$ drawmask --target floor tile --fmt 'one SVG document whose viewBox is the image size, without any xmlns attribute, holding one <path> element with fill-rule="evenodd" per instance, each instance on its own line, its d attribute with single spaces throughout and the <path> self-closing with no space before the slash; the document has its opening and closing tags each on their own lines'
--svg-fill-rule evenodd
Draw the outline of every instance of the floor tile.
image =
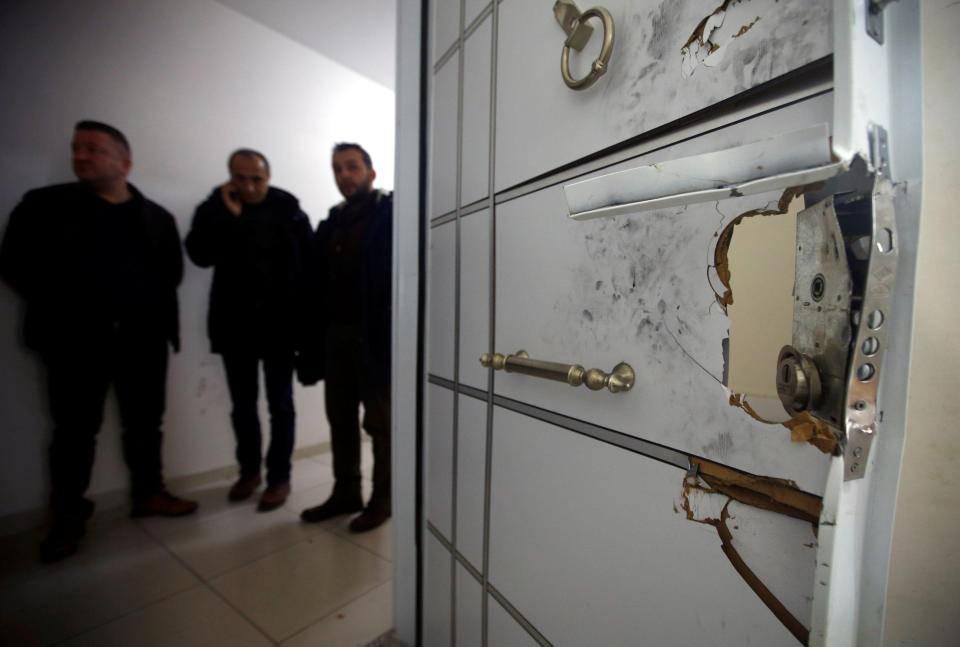
<svg viewBox="0 0 960 647">
<path fill-rule="evenodd" d="M 199 505 L 197 512 L 186 517 L 175 518 L 153 517 L 140 518 L 136 521 L 153 536 L 162 539 L 178 533 L 187 527 L 198 521 L 206 520 L 237 509 L 238 506 L 248 507 L 252 510 L 255 505 L 256 499 L 238 504 L 227 502 L 227 492 L 232 484 L 232 480 L 220 480 L 189 491 L 174 493 L 178 496 L 196 501 Z"/>
<path fill-rule="evenodd" d="M 162 538 L 163 543 L 189 566 L 204 578 L 211 578 L 303 541 L 308 537 L 308 532 L 297 516 L 283 508 L 264 513 L 257 512 L 254 505 L 245 505 L 205 519 L 201 518 L 182 526 L 179 531 Z"/>
<path fill-rule="evenodd" d="M 308 540 L 214 579 L 211 583 L 231 604 L 277 640 L 286 639 L 391 578 L 392 570 L 391 564 L 329 532 L 315 531 Z"/>
<path fill-rule="evenodd" d="M 370 531 L 362 533 L 353 533 L 349 531 L 349 524 L 352 517 L 339 517 L 330 523 L 326 528 L 339 536 L 367 550 L 388 561 L 393 561 L 392 521 L 389 520 L 381 526 Z"/>
<path fill-rule="evenodd" d="M 228 645 L 232 647 L 255 647 L 268 646 L 274 644 L 206 586 L 201 586 L 174 596 L 100 627 L 64 643 L 64 647 L 128 647 L 134 645 L 138 647 L 207 647 L 215 645 Z"/>
<path fill-rule="evenodd" d="M 327 647 L 351 647 L 366 645 L 391 629 L 393 608 L 392 601 L 392 581 L 388 581 L 343 607 L 284 642 L 283 647 L 309 647 L 320 645 Z"/>
<path fill-rule="evenodd" d="M 54 565 L 41 565 L 34 558 L 29 564 L 25 561 L 5 575 L 0 597 L 0 640 L 4 644 L 49 644 L 65 639 L 197 585 L 199 581 L 160 545 L 129 519 L 92 526 L 77 555 Z"/>
</svg>

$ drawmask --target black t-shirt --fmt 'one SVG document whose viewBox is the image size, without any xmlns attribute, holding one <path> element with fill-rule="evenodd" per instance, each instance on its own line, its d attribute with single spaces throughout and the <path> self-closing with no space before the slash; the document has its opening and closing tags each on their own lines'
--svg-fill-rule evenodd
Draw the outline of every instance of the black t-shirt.
<svg viewBox="0 0 960 647">
<path fill-rule="evenodd" d="M 100 306 L 108 322 L 115 325 L 123 321 L 142 320 L 147 314 L 144 299 L 147 281 L 146 252 L 142 227 L 135 201 L 131 199 L 115 205 L 97 197 L 90 214 L 93 221 L 94 247 L 91 251 L 91 262 L 93 266 L 95 291 L 101 298 Z"/>
</svg>

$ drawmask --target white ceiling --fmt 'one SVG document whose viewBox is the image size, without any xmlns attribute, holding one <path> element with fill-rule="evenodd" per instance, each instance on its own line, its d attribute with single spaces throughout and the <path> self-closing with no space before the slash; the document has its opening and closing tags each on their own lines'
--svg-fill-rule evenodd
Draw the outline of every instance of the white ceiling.
<svg viewBox="0 0 960 647">
<path fill-rule="evenodd" d="M 396 23 L 396 0 L 216 0 L 222 4 L 389 88 L 394 90 Z"/>
</svg>

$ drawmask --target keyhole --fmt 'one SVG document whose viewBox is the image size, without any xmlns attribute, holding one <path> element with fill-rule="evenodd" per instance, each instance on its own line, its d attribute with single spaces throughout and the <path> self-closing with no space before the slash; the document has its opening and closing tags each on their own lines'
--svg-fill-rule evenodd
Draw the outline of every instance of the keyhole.
<svg viewBox="0 0 960 647">
<path fill-rule="evenodd" d="M 825 291 L 825 279 L 822 274 L 817 274 L 814 278 L 811 285 L 811 294 L 814 301 L 819 301 L 823 298 Z"/>
</svg>

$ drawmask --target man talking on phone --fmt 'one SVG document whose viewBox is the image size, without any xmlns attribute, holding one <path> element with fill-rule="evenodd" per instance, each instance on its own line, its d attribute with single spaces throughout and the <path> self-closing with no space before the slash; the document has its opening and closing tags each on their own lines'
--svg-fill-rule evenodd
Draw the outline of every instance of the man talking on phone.
<svg viewBox="0 0 960 647">
<path fill-rule="evenodd" d="M 231 420 L 235 435 L 239 477 L 229 491 L 228 500 L 236 502 L 250 498 L 262 483 L 262 442 L 258 406 L 259 369 L 262 363 L 270 421 L 270 442 L 266 457 L 266 487 L 259 500 L 258 511 L 264 512 L 283 506 L 290 492 L 291 462 L 295 432 L 293 381 L 296 355 L 306 335 L 305 315 L 307 267 L 312 247 L 312 231 L 308 219 L 294 195 L 269 185 L 270 165 L 263 153 L 250 149 L 237 149 L 228 158 L 229 181 L 213 189 L 206 201 L 197 207 L 185 245 L 189 257 L 197 266 L 214 268 L 208 315 L 208 332 L 212 352 L 222 355 L 232 405 Z"/>
</svg>

